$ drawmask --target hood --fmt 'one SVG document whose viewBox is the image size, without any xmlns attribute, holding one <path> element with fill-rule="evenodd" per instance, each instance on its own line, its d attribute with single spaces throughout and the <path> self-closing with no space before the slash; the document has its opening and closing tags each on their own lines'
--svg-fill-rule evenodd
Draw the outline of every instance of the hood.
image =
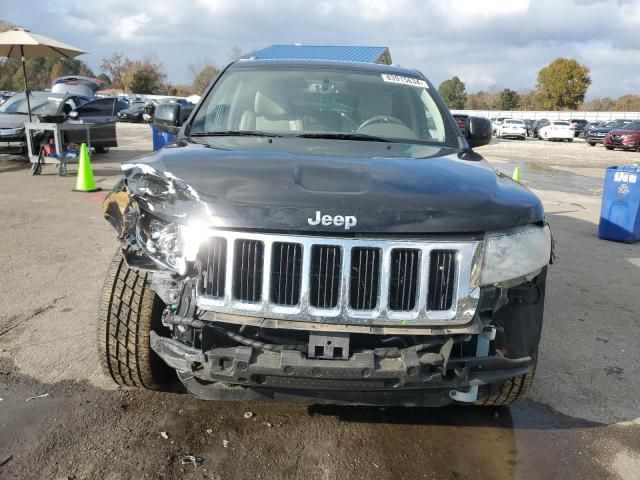
<svg viewBox="0 0 640 480">
<path fill-rule="evenodd" d="M 346 227 L 338 218 L 355 217 L 356 223 L 348 229 L 350 234 L 437 233 L 466 233 L 505 229 L 544 220 L 542 203 L 530 190 L 496 171 L 477 154 L 465 154 L 471 159 L 464 159 L 454 149 L 368 142 L 235 137 L 209 145 L 182 142 L 124 164 L 125 175 L 134 193 L 141 177 L 158 172 L 166 179 L 178 182 L 157 194 L 141 194 L 142 206 L 160 216 L 185 219 L 205 215 L 204 221 L 217 227 L 288 231 L 345 233 Z M 171 195 L 179 184 L 189 195 Z"/>
<path fill-rule="evenodd" d="M 28 121 L 28 116 L 20 114 L 8 114 L 0 113 L 0 128 L 19 128 L 24 126 L 25 121 Z"/>
<path fill-rule="evenodd" d="M 635 130 L 613 129 L 615 130 L 610 130 L 608 133 L 612 135 L 629 135 L 640 136 L 640 131 L 636 130 Z"/>
</svg>

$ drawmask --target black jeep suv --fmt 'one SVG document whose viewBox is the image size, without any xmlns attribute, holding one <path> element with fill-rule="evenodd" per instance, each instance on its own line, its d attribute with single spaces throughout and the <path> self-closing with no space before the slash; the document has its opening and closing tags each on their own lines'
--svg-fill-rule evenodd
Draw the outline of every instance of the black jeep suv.
<svg viewBox="0 0 640 480">
<path fill-rule="evenodd" d="M 546 271 L 552 255 L 552 239 L 540 200 L 527 188 L 493 169 L 473 148 L 489 143 L 492 125 L 486 119 L 468 117 L 463 134 L 434 87 L 419 71 L 384 65 L 321 61 L 242 60 L 228 66 L 211 85 L 194 111 L 183 124 L 178 103 L 157 106 L 155 126 L 166 131 L 179 131 L 174 144 L 123 164 L 124 177 L 104 201 L 105 214 L 122 243 L 107 272 L 98 323 L 99 348 L 104 371 L 120 384 L 155 389 L 164 388 L 177 377 L 191 394 L 208 399 L 275 399 L 380 405 L 509 404 L 525 396 L 534 375 L 542 324 Z"/>
</svg>

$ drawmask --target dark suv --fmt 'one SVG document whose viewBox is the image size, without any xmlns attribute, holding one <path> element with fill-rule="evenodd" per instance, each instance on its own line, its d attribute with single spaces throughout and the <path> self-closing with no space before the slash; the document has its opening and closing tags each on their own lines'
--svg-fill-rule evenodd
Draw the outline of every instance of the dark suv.
<svg viewBox="0 0 640 480">
<path fill-rule="evenodd" d="M 571 119 L 569 120 L 571 128 L 574 129 L 574 137 L 576 137 L 580 136 L 583 132 L 588 122 L 586 119 Z"/>
<path fill-rule="evenodd" d="M 546 270 L 552 256 L 552 242 L 541 201 L 527 187 L 496 171 L 474 149 L 491 141 L 491 126 L 487 118 L 467 117 L 463 135 L 436 89 L 419 71 L 378 64 L 319 61 L 245 60 L 229 65 L 206 91 L 197 107 L 182 126 L 180 104 L 160 104 L 155 111 L 156 128 L 178 133 L 176 143 L 123 164 L 124 177 L 104 200 L 105 214 L 122 243 L 107 271 L 98 323 L 98 340 L 103 370 L 118 383 L 160 390 L 176 376 L 192 394 L 205 399 L 275 399 L 380 405 L 509 404 L 525 396 L 533 379 L 542 325 Z"/>
</svg>

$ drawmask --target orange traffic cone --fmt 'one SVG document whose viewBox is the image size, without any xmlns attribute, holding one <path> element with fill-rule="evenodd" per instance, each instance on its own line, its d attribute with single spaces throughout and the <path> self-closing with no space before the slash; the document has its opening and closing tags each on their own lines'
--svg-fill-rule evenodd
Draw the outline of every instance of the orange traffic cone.
<svg viewBox="0 0 640 480">
<path fill-rule="evenodd" d="M 94 192 L 102 190 L 96 187 L 95 184 L 90 161 L 90 155 L 86 144 L 82 143 L 80 147 L 80 153 L 78 165 L 78 169 L 76 187 L 72 191 L 85 192 Z"/>
</svg>

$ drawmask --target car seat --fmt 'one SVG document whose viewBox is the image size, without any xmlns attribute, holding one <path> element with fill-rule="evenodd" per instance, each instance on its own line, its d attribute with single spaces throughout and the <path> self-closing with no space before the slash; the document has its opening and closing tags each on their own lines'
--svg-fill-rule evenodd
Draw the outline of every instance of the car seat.
<svg viewBox="0 0 640 480">
<path fill-rule="evenodd" d="M 277 86 L 266 89 L 258 90 L 255 95 L 254 106 L 254 111 L 245 111 L 241 117 L 239 130 L 277 131 L 292 131 L 303 130 L 303 124 L 302 119 L 295 115 L 292 111 L 292 107 L 286 95 L 283 95 L 285 87 L 281 86 Z"/>
</svg>

